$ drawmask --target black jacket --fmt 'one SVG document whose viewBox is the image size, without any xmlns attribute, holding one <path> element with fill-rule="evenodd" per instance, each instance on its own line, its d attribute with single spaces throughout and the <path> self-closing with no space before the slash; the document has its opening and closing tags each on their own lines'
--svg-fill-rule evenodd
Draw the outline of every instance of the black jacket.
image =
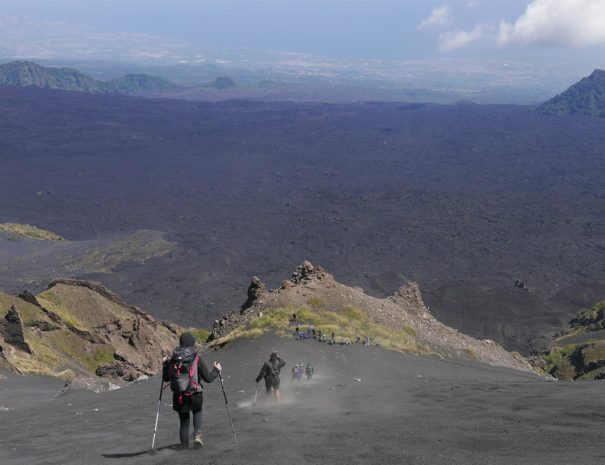
<svg viewBox="0 0 605 465">
<path fill-rule="evenodd" d="M 256 379 L 257 384 L 262 378 L 269 379 L 279 379 L 279 374 L 282 367 L 286 365 L 285 361 L 278 357 L 276 361 L 270 360 L 264 363 L 259 374 Z"/>
<path fill-rule="evenodd" d="M 176 412 L 183 411 L 196 410 L 201 408 L 203 401 L 203 397 L 202 392 L 192 394 L 191 399 L 192 400 L 186 399 L 182 406 L 179 403 L 179 397 L 178 393 L 173 393 L 173 410 L 178 411 Z M 199 357 L 197 370 L 198 374 L 198 382 L 201 386 L 201 380 L 211 384 L 220 372 L 214 366 L 212 370 L 208 370 L 207 366 L 201 357 Z M 170 359 L 163 364 L 163 378 L 164 382 L 170 382 Z"/>
</svg>

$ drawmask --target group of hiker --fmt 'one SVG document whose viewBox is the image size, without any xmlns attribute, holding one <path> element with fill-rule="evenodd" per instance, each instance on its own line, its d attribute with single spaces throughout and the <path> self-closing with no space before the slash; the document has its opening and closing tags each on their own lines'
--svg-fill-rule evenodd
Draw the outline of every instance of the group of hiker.
<svg viewBox="0 0 605 465">
<path fill-rule="evenodd" d="M 179 432 L 180 442 L 180 448 L 185 449 L 189 447 L 191 418 L 193 423 L 193 442 L 196 449 L 204 446 L 202 434 L 202 421 L 203 391 L 201 382 L 211 383 L 220 375 L 222 368 L 221 364 L 215 361 L 210 370 L 199 355 L 195 347 L 196 339 L 194 335 L 189 332 L 184 332 L 179 338 L 179 346 L 174 349 L 171 356 L 164 359 L 162 379 L 164 383 L 169 383 L 173 394 L 172 408 L 178 413 L 180 424 Z M 269 360 L 264 362 L 258 375 L 255 380 L 257 384 L 264 379 L 267 396 L 273 395 L 276 401 L 281 400 L 280 385 L 280 371 L 287 364 L 275 350 L 270 355 Z M 313 378 L 314 368 L 310 361 L 305 364 L 299 363 L 292 368 L 292 381 L 301 379 L 304 374 L 309 382 Z M 223 388 L 223 392 L 228 409 L 227 398 Z M 161 401 L 161 393 L 158 408 L 158 417 Z"/>
<path fill-rule="evenodd" d="M 317 341 L 326 343 L 330 345 L 347 345 L 352 342 L 348 339 L 342 339 L 337 340 L 334 330 L 329 333 L 315 328 L 314 324 L 308 324 L 306 328 L 307 329 L 301 328 L 301 324 L 296 313 L 293 313 L 290 323 L 294 328 L 294 336 L 296 340 L 308 340 L 312 339 Z M 367 346 L 371 346 L 371 340 L 369 336 L 361 336 L 357 335 L 354 342 Z"/>
<path fill-rule="evenodd" d="M 296 364 L 292 369 L 292 377 L 291 381 L 297 380 L 296 381 L 300 382 L 304 373 L 306 375 L 307 381 L 311 381 L 314 372 L 314 368 L 310 361 L 306 364 Z"/>
<path fill-rule="evenodd" d="M 324 331 L 316 330 L 313 325 L 308 325 L 306 331 L 304 331 L 297 325 L 294 331 L 294 336 L 296 340 L 306 340 L 311 339 L 331 345 L 347 345 L 352 342 L 348 339 L 337 339 L 334 330 L 329 335 Z M 371 345 L 371 339 L 367 336 L 356 336 L 355 343 L 363 344 L 367 346 Z"/>
</svg>

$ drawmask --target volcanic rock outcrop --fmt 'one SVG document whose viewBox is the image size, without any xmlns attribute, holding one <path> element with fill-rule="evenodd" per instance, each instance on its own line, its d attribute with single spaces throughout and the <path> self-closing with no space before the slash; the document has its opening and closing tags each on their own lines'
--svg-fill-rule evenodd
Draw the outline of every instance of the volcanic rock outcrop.
<svg viewBox="0 0 605 465">
<path fill-rule="evenodd" d="M 6 312 L 0 324 L 0 341 L 5 364 L 22 373 L 37 373 L 70 378 L 74 376 L 92 377 L 97 376 L 128 381 L 155 374 L 161 369 L 162 358 L 170 353 L 177 341 L 179 328 L 169 323 L 156 320 L 140 308 L 126 304 L 121 298 L 99 283 L 79 280 L 54 280 L 47 290 L 36 296 L 26 290 L 17 297 L 0 294 L 0 309 L 4 308 Z"/>
<path fill-rule="evenodd" d="M 522 357 L 513 355 L 491 340 L 477 340 L 445 325 L 436 320 L 424 303 L 418 285 L 411 282 L 407 283 L 391 296 L 383 299 L 375 298 L 365 294 L 362 289 L 349 287 L 339 283 L 321 267 L 305 262 L 297 268 L 289 280 L 284 281 L 279 289 L 269 290 L 254 276 L 248 292 L 248 300 L 241 308 L 223 316 L 220 320 L 215 321 L 211 339 L 218 340 L 261 317 L 273 309 L 290 308 L 293 312 L 319 301 L 324 308 L 337 312 L 344 308 L 352 306 L 363 311 L 375 323 L 392 330 L 413 334 L 420 353 L 433 354 L 446 358 L 473 360 L 493 365 L 528 371 L 532 369 Z"/>
</svg>

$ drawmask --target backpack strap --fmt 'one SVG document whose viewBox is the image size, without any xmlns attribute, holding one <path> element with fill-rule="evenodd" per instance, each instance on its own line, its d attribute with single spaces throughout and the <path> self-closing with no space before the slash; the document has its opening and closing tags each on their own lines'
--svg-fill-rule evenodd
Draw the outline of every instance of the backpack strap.
<svg viewBox="0 0 605 465">
<path fill-rule="evenodd" d="M 200 359 L 197 352 L 195 358 L 190 368 L 189 374 L 190 382 L 189 380 L 190 385 L 193 389 L 194 392 L 199 392 L 202 390 L 199 381 L 199 372 L 198 368 Z"/>
</svg>

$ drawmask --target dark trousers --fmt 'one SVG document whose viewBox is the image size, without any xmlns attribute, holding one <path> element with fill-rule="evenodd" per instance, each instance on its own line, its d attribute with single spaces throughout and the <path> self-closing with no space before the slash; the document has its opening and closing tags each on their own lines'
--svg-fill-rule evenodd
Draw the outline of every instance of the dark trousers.
<svg viewBox="0 0 605 465">
<path fill-rule="evenodd" d="M 180 421 L 180 429 L 179 433 L 180 437 L 180 441 L 183 446 L 188 446 L 189 442 L 190 417 L 190 413 L 193 414 L 193 423 L 194 433 L 200 433 L 202 429 L 202 411 L 201 407 L 197 409 L 193 409 L 191 412 L 187 411 L 183 412 L 178 412 Z"/>
</svg>

